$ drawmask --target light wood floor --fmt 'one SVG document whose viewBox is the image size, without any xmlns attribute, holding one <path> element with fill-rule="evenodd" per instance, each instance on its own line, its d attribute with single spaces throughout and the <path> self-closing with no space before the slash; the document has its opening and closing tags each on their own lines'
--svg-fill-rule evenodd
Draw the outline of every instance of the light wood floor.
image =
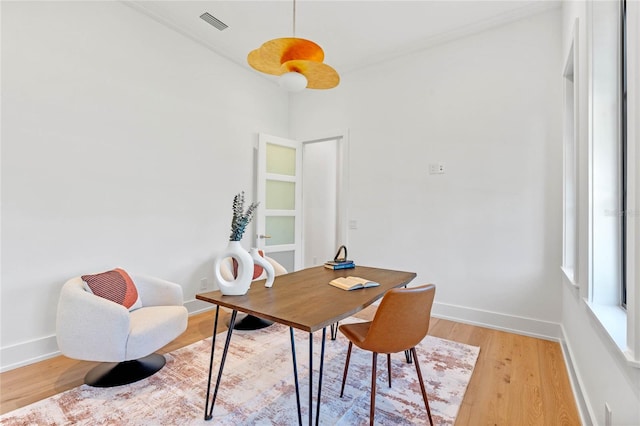
<svg viewBox="0 0 640 426">
<path fill-rule="evenodd" d="M 433 318 L 429 333 L 435 336 L 480 347 L 480 354 L 456 421 L 456 425 L 579 425 L 580 421 L 559 343 L 532 338 L 450 321 Z M 95 363 L 74 360 L 61 356 L 0 374 L 0 413 L 4 413 L 80 385 L 86 373 Z M 213 326 L 214 310 L 190 317 L 187 332 L 158 352 L 166 353 L 210 336 Z M 375 308 L 369 307 L 357 315 L 368 320 L 372 317 Z M 221 318 L 219 330 L 224 331 L 225 318 Z"/>
</svg>

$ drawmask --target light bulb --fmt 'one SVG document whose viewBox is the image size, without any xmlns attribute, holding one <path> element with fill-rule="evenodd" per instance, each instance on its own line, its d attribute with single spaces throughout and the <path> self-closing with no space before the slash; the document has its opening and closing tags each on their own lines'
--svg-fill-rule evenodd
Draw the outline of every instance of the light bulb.
<svg viewBox="0 0 640 426">
<path fill-rule="evenodd" d="M 288 91 L 295 92 L 300 91 L 306 88 L 308 82 L 306 77 L 304 75 L 297 72 L 288 72 L 281 75 L 279 79 L 279 85 L 283 88 Z"/>
</svg>

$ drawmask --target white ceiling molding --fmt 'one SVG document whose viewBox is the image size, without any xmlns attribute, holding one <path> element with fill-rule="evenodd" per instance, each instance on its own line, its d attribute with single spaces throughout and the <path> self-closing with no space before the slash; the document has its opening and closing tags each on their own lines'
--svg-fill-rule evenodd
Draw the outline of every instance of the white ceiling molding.
<svg viewBox="0 0 640 426">
<path fill-rule="evenodd" d="M 486 0 L 466 1 L 339 1 L 309 0 L 301 2 L 298 8 L 298 37 L 314 39 L 330 56 L 332 65 L 343 75 L 408 55 L 560 7 L 561 1 L 533 0 L 490 1 Z M 124 4 L 242 67 L 251 70 L 246 60 L 248 52 L 268 39 L 290 35 L 291 15 L 289 3 L 281 0 L 269 1 L 181 1 L 119 0 Z M 230 26 L 223 32 L 217 31 L 198 17 L 207 11 Z M 262 76 L 276 82 L 270 75 Z"/>
</svg>

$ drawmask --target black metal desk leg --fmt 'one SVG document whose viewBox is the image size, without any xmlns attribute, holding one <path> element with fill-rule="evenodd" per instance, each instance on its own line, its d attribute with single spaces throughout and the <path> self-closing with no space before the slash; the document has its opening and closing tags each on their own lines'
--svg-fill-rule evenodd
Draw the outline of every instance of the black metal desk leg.
<svg viewBox="0 0 640 426">
<path fill-rule="evenodd" d="M 212 368 L 213 364 L 215 344 L 217 332 L 218 319 L 219 315 L 219 305 L 216 305 L 216 313 L 214 321 L 211 350 L 209 370 L 207 389 L 206 395 L 205 406 L 205 420 L 210 420 L 211 418 L 208 413 L 209 413 L 209 400 L 211 384 Z"/>
<path fill-rule="evenodd" d="M 412 355 L 410 350 L 405 350 L 404 352 L 405 354 L 406 362 L 410 364 L 411 362 L 412 364 Z M 407 288 L 407 285 L 404 285 L 404 288 Z"/>
<path fill-rule="evenodd" d="M 336 340 L 339 327 L 339 322 L 337 322 L 331 324 L 331 340 Z"/>
<path fill-rule="evenodd" d="M 309 334 L 309 402 L 308 406 L 309 416 L 309 426 L 312 426 L 313 412 L 313 352 L 313 334 L 311 331 Z"/>
<path fill-rule="evenodd" d="M 406 362 L 410 364 L 411 362 L 412 364 L 412 355 L 410 350 L 405 350 L 404 352 L 405 354 Z M 407 288 L 407 285 L 404 285 L 404 288 Z"/>
<path fill-rule="evenodd" d="M 297 408 L 298 420 L 299 426 L 302 426 L 301 409 L 300 398 L 298 377 L 296 356 L 294 335 L 294 331 L 292 327 L 290 327 L 291 346 L 292 354 L 293 366 L 296 395 Z"/>
<path fill-rule="evenodd" d="M 412 358 L 410 350 L 404 350 L 405 354 L 406 362 L 410 364 L 411 362 L 412 364 Z"/>
<path fill-rule="evenodd" d="M 236 318 L 237 311 L 233 309 L 224 348 L 221 363 L 219 369 L 214 392 L 211 401 L 211 406 L 207 412 L 207 407 L 209 400 L 209 391 L 212 372 L 213 354 L 215 342 L 215 331 L 217 331 L 217 323 L 218 309 L 216 312 L 216 325 L 214 328 L 214 332 L 210 365 L 208 388 L 207 395 L 207 400 L 205 408 L 205 420 L 211 420 L 214 407 L 222 375 L 232 333 Z"/>
<path fill-rule="evenodd" d="M 308 407 L 309 413 L 309 425 L 313 426 L 313 334 L 311 331 L 309 334 L 309 403 Z M 319 369 L 319 375 L 317 399 L 316 412 L 316 426 L 319 424 L 319 419 L 322 385 L 325 349 L 326 327 L 323 328 L 321 348 L 321 357 Z M 296 392 L 296 398 L 298 413 L 298 421 L 300 426 L 302 425 L 301 408 L 300 403 L 299 386 L 295 348 L 294 333 L 293 328 L 290 327 L 290 331 L 295 384 Z"/>
<path fill-rule="evenodd" d="M 318 394 L 317 398 L 316 417 L 316 426 L 320 425 L 319 424 L 320 405 L 321 399 L 321 394 L 323 374 L 324 355 L 325 351 L 326 327 L 323 328 L 321 343 L 321 355 L 319 371 Z"/>
</svg>

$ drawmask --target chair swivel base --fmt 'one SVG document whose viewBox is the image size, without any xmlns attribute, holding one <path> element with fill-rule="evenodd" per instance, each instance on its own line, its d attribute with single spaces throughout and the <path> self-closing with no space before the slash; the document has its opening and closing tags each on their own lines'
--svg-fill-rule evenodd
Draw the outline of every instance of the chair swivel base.
<svg viewBox="0 0 640 426">
<path fill-rule="evenodd" d="M 84 380 L 87 385 L 95 387 L 112 387 L 129 384 L 141 380 L 150 376 L 162 369 L 166 362 L 164 356 L 156 353 L 135 360 L 125 361 L 118 363 L 102 363 L 91 370 L 87 373 Z"/>
<path fill-rule="evenodd" d="M 265 328 L 273 324 L 273 322 L 268 320 L 263 319 L 252 315 L 247 315 L 240 320 L 235 322 L 234 330 L 255 330 Z"/>
</svg>

